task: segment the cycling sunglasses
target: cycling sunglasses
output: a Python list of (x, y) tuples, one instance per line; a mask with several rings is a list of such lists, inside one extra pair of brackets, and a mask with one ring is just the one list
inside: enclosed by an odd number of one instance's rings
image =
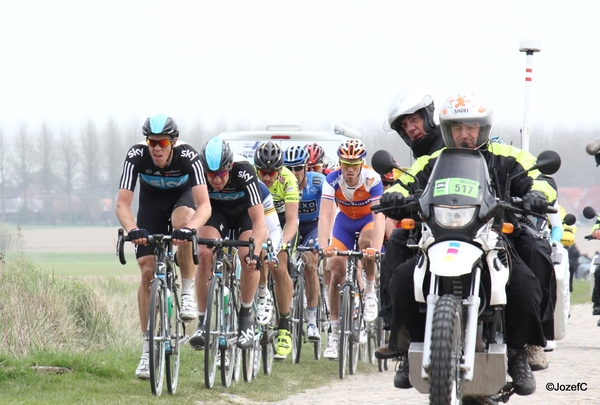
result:
[(220, 177), (220, 178), (224, 178), (229, 172), (229, 170), (223, 170), (221, 171), (206, 171), (206, 175), (211, 178)]
[(363, 160), (358, 161), (354, 162), (350, 162), (342, 159), (339, 159), (340, 162), (343, 167), (348, 168), (353, 167), (351, 168), (356, 168), (362, 165), (363, 164)]
[(297, 166), (285, 166), (291, 171), (299, 172), (302, 171), (304, 169), (305, 165), (299, 165)]
[(322, 170), (323, 166), (322, 164), (318, 164), (316, 165), (308, 166), (307, 170), (310, 171), (318, 171)]
[(161, 147), (161, 148), (165, 148), (166, 147), (172, 143), (172, 139), (165, 139), (157, 140), (147, 139), (147, 144), (151, 147), (156, 147), (157, 145)]
[(265, 176), (274, 177), (278, 175), (279, 171), (279, 170), (266, 171), (266, 170), (259, 169), (258, 171), (261, 176)]

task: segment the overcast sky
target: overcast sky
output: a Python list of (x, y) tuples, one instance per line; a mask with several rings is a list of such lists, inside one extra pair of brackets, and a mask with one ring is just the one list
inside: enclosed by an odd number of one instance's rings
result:
[(219, 121), (242, 122), (250, 126), (265, 123), (335, 123), (358, 126), (368, 123), (380, 125), (385, 118), (389, 101), (403, 87), (417, 84), (431, 86), (443, 99), (455, 92), (476, 91), (485, 96), (494, 108), (497, 122), (516, 124), (522, 123), (525, 88), (525, 54), (518, 51), (520, 39), (540, 39), (542, 51), (534, 55), (531, 118), (534, 126), (570, 125), (600, 128), (600, 78), (600, 28), (595, 1), (430, 1), (307, 1), (150, 1), (146, 0), (92, 1), (18, 1), (4, 1), (0, 7), (0, 126), (6, 133), (24, 124), (31, 129), (44, 121), (53, 126), (78, 126), (90, 119), (101, 125), (109, 118), (128, 123), (138, 122), (155, 113), (167, 113), (184, 125), (216, 125)]

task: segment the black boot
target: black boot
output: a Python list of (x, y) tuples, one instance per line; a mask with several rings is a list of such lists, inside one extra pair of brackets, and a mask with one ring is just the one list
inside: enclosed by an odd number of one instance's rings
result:
[(534, 393), (536, 389), (536, 381), (528, 362), (526, 348), (516, 350), (508, 348), (508, 374), (512, 377), (515, 393), (519, 395), (529, 395)]
[(397, 368), (395, 377), (394, 378), (394, 387), (401, 389), (405, 389), (412, 388), (412, 384), (410, 383), (409, 376), (409, 370), (408, 353), (403, 353), (398, 362), (396, 368)]

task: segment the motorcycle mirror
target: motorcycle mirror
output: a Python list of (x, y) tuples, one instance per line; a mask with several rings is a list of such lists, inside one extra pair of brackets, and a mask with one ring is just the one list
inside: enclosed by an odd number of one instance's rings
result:
[(559, 169), (561, 165), (561, 159), (558, 153), (551, 150), (547, 150), (540, 153), (537, 158), (537, 162), (529, 171), (537, 169), (543, 174), (550, 175), (556, 173)]
[(589, 206), (588, 206), (583, 209), (583, 214), (586, 219), (595, 219), (597, 216), (595, 209)]
[(574, 225), (576, 222), (576, 217), (572, 214), (566, 214), (562, 222), (569, 226)]
[(384, 150), (377, 150), (373, 155), (371, 159), (371, 165), (376, 172), (381, 175), (384, 175), (388, 173), (392, 170), (398, 167), (394, 161), (393, 157), (388, 151)]

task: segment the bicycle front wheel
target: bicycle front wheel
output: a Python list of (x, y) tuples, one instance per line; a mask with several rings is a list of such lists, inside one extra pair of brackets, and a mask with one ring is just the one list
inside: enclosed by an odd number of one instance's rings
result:
[(304, 294), (305, 288), (305, 281), (303, 277), (299, 275), (295, 280), (292, 300), (292, 323), (291, 327), (292, 337), (292, 359), (294, 364), (298, 364), (300, 361), (303, 339), (304, 310), (305, 306)]
[(152, 284), (150, 301), (148, 329), (147, 333), (150, 344), (149, 347), (149, 357), (150, 379), (152, 394), (157, 396), (161, 395), (163, 385), (165, 370), (165, 341), (167, 337), (166, 326), (166, 321), (165, 288), (162, 279), (155, 279)]
[(167, 311), (169, 322), (169, 331), (170, 339), (165, 342), (165, 355), (167, 388), (170, 394), (174, 394), (177, 388), (180, 363), (180, 359), (181, 349), (186, 340), (185, 326), (181, 321), (179, 317), (180, 309), (180, 305), (178, 293), (175, 289), (171, 295), (171, 299), (167, 299)]
[(222, 287), (217, 276), (213, 276), (211, 279), (208, 293), (205, 320), (204, 364), (205, 382), (206, 387), (210, 389), (214, 386), (217, 364), (217, 360), (219, 348), (219, 337), (221, 330), (221, 312), (222, 304), (219, 298), (222, 295), (221, 292)]
[(350, 336), (352, 333), (352, 319), (354, 310), (353, 303), (354, 296), (351, 293), (350, 286), (344, 286), (342, 294), (340, 312), (340, 330), (338, 354), (339, 372), (339, 379), (345, 379), (346, 365), (349, 352)]
[(225, 339), (220, 341), (221, 351), (221, 381), (223, 386), (228, 387), (231, 385), (238, 355), (237, 341), (238, 329), (238, 315), (240, 307), (240, 302), (238, 298), (238, 290), (235, 283), (229, 293), (229, 297), (224, 299), (223, 309), (224, 313), (224, 323), (223, 328), (225, 332)]

